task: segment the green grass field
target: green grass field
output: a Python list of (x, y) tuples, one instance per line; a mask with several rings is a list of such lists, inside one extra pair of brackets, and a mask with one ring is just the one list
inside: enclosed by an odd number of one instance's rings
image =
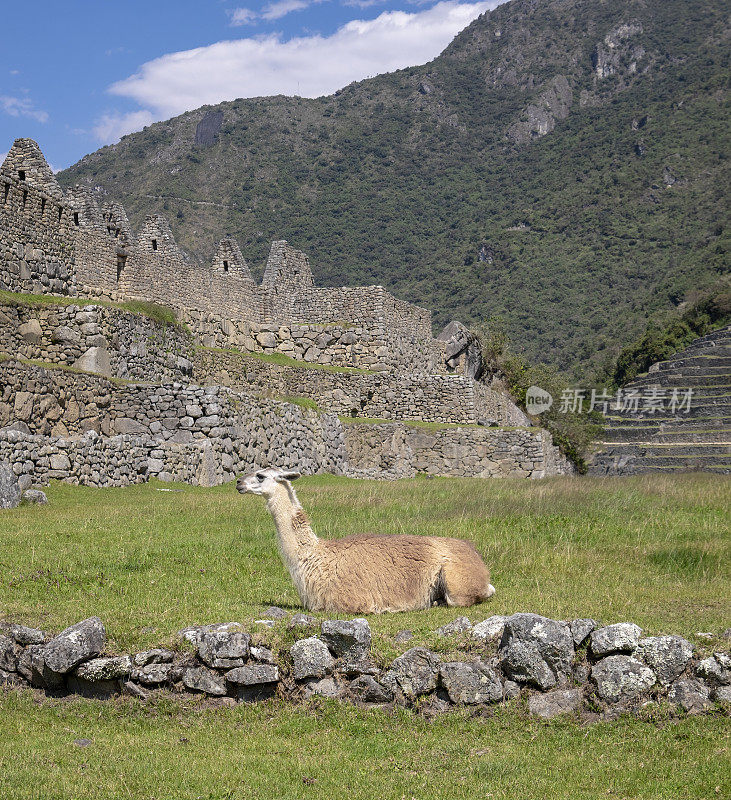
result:
[[(458, 711), (430, 722), (403, 710), (391, 715), (318, 701), (302, 707), (259, 706), (213, 709), (198, 701), (162, 699), (146, 706), (127, 699), (106, 703), (77, 699), (43, 700), (34, 692), (0, 693), (0, 798), (194, 798), (321, 797), (339, 791), (351, 798), (595, 798), (709, 798), (728, 792), (728, 720), (722, 716), (673, 718), (661, 709), (647, 713), (655, 722), (626, 719), (587, 726), (570, 719), (543, 723), (528, 718), (521, 701), (481, 718)], [(332, 537), (363, 531), (458, 536), (472, 540), (487, 559), (498, 594), (488, 604), (465, 610), (444, 608), (370, 618), (377, 658), (384, 661), (404, 650), (391, 639), (400, 628), (412, 629), (416, 641), (446, 651), (450, 645), (434, 636), (434, 629), (464, 612), (475, 622), (490, 615), (532, 610), (558, 619), (592, 615), (606, 622), (635, 621), (649, 633), (678, 633), (703, 646), (697, 632), (719, 634), (730, 626), (729, 479), (708, 474), (614, 479), (485, 480), (423, 479), (386, 483), (319, 477), (299, 481), (299, 496), (319, 536)], [(154, 484), (111, 490), (55, 485), (48, 490), (50, 505), (21, 507), (0, 515), (0, 617), (55, 630), (94, 614), (107, 624), (110, 651), (130, 651), (154, 645), (174, 645), (176, 631), (189, 624), (236, 620), (246, 623), (266, 642), (283, 647), (290, 636), (282, 626), (270, 631), (253, 623), (270, 603), (300, 611), (296, 593), (276, 551), (273, 524), (260, 498), (239, 496), (231, 485), (210, 489)], [(87, 748), (73, 744), (76, 739), (91, 739)]]

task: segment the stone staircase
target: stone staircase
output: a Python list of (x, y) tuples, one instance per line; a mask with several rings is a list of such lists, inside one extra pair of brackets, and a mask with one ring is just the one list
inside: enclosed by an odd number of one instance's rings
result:
[[(595, 443), (596, 448), (590, 463), (589, 475), (617, 475), (694, 470), (731, 474), (731, 327), (726, 327), (696, 340), (687, 348), (665, 361), (654, 364), (647, 373), (629, 382), (622, 390), (625, 397), (634, 390), (639, 397), (638, 410), (610, 408), (601, 440)], [(662, 397), (663, 408), (651, 413), (646, 400), (653, 395)], [(690, 390), (689, 408), (681, 404)], [(677, 391), (675, 409), (671, 408), (673, 391)]]

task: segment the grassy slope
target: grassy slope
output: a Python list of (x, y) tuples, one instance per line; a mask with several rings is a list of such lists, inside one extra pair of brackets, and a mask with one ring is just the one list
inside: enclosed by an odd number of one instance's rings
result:
[[(727, 145), (727, 51), (722, 42), (723, 21), (721, 0), (664, 0), (596, 2), (592, 0), (516, 0), (473, 22), (434, 62), (354, 84), (329, 97), (312, 100), (279, 97), (223, 102), (224, 122), (218, 143), (205, 149), (194, 145), (194, 130), (205, 109), (149, 127), (89, 156), (59, 176), (64, 185), (88, 179), (122, 200), (136, 223), (153, 210), (166, 212), (182, 245), (208, 260), (215, 240), (228, 233), (239, 237), (256, 271), (272, 238), (286, 238), (310, 254), (317, 281), (334, 285), (383, 283), (400, 296), (432, 308), (439, 326), (455, 316), (469, 322), (503, 314), (511, 336), (531, 357), (569, 370), (598, 365), (643, 329), (647, 314), (672, 307), (689, 291), (714, 282), (727, 265), (723, 204)], [(572, 113), (549, 135), (521, 148), (510, 147), (504, 133), (558, 74), (567, 76), (573, 91)], [(593, 48), (613, 26), (639, 20), (645, 31), (631, 41), (647, 50), (634, 77), (613, 76), (594, 86), (591, 59)], [(477, 260), (483, 242), (492, 250), (493, 264)], [(580, 91), (592, 92), (597, 105), (579, 106)], [(666, 167), (678, 181), (665, 188)], [(515, 86), (504, 77), (513, 68)]]
[[(263, 706), (212, 710), (197, 700), (99, 703), (77, 699), (43, 702), (29, 691), (0, 693), (0, 795), (4, 798), (237, 798), (347, 796), (356, 800), (377, 798), (594, 798), (602, 796), (674, 800), (718, 796), (724, 783), (729, 724), (721, 717), (668, 719), (660, 708), (646, 713), (656, 724), (627, 719), (580, 728), (572, 719), (543, 723), (528, 718), (520, 702), (484, 718), (460, 711), (430, 722), (403, 711), (389, 715), (316, 701), (302, 708)], [(544, 480), (540, 482), (435, 479), (381, 483), (320, 477), (301, 480), (300, 496), (322, 536), (336, 536), (360, 530), (458, 535), (474, 541), (492, 566), (498, 593), (491, 604), (467, 611), (474, 621), (490, 614), (532, 609), (557, 617), (592, 615), (611, 621), (632, 619), (650, 631), (679, 632), (698, 642), (696, 630), (720, 632), (728, 625), (728, 480), (710, 475), (686, 475), (673, 478)], [(106, 621), (114, 650), (171, 642), (174, 631), (188, 623), (257, 618), (271, 601), (294, 609), (298, 600), (276, 552), (271, 522), (259, 498), (237, 496), (231, 486), (158, 493), (159, 484), (107, 490), (52, 485), (48, 507), (21, 507), (0, 516), (1, 557), (0, 615), (57, 628), (95, 613)], [(390, 638), (397, 629), (412, 628), (418, 640), (447, 650), (430, 632), (462, 611), (439, 608), (420, 613), (371, 617), (379, 658), (398, 653)], [(264, 635), (286, 645), (287, 634), (279, 629)], [(92, 740), (86, 748), (73, 743), (81, 738)]]

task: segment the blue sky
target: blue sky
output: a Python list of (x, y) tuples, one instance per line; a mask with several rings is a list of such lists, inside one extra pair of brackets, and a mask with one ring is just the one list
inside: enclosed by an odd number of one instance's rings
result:
[(436, 56), (462, 28), (481, 13), (498, 5), (502, 0), (276, 0), (265, 2), (210, 0), (130, 0), (114, 3), (103, 0), (32, 1), (23, 3), (3, 2), (0, 17), (3, 45), (0, 49), (0, 159), (18, 136), (36, 138), (54, 169), (66, 168), (87, 153), (118, 140), (121, 135), (200, 106), (240, 97), (282, 94), (312, 97), (330, 93), (354, 80), (427, 61)]

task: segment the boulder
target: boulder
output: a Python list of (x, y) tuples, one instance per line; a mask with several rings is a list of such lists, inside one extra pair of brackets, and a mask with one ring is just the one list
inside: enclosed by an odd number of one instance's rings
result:
[(473, 627), (470, 621), (467, 617), (461, 616), (451, 622), (437, 629), (436, 633), (440, 636), (446, 637), (464, 633), (470, 631)]
[(398, 644), (402, 644), (413, 639), (414, 637), (413, 632), (409, 630), (400, 630), (394, 637), (394, 642)]
[(558, 715), (572, 713), (578, 709), (581, 701), (581, 689), (557, 689), (544, 694), (537, 694), (530, 697), (528, 702), (529, 712), (533, 715), (545, 719), (550, 719)]
[(693, 645), (682, 637), (676, 636), (660, 636), (644, 638), (640, 640), (634, 655), (646, 663), (655, 673), (659, 682), (664, 686), (668, 685), (681, 675), (686, 668), (693, 654)]
[(731, 686), (718, 686), (713, 691), (713, 698), (718, 702), (731, 704)]
[(7, 630), (8, 635), (18, 644), (24, 646), (35, 644), (42, 644), (46, 642), (46, 637), (43, 631), (18, 624), (11, 624)]
[(71, 463), (65, 452), (61, 452), (51, 454), (49, 461), (50, 461), (50, 466), (52, 470), (61, 471), (68, 471), (71, 467)]
[(437, 687), (440, 664), (440, 658), (434, 653), (422, 647), (416, 647), (408, 650), (402, 655), (394, 660), (390, 668), (382, 677), (382, 684), (393, 693), (400, 692), (408, 699), (412, 699), (433, 690)]
[(268, 648), (260, 646), (250, 646), (250, 657), (256, 661), (267, 664), (276, 664), (276, 659), (274, 653)]
[(481, 663), (447, 662), (440, 665), (440, 681), (442, 686), (447, 692), (451, 701), (457, 704), (478, 704), (492, 702), (500, 702), (503, 698), (503, 688), (499, 678), (493, 670)]
[(685, 680), (677, 680), (670, 688), (668, 695), (668, 701), (673, 704), (679, 705), (688, 713), (699, 713), (712, 708), (712, 704), (709, 699), (710, 695), (710, 691), (707, 686), (696, 680), (690, 679)]
[(129, 675), (132, 669), (132, 662), (130, 656), (124, 656), (101, 658), (94, 658), (79, 665), (74, 672), (77, 677), (89, 681), (102, 681), (125, 678)]
[(371, 675), (363, 675), (354, 679), (349, 685), (349, 690), (352, 695), (363, 702), (368, 703), (389, 703), (393, 698), (392, 693), (378, 682)]
[(276, 683), (279, 679), (279, 669), (277, 665), (263, 664), (249, 665), (233, 669), (226, 673), (225, 678), (228, 683), (239, 686), (249, 686)]
[(108, 377), (112, 377), (112, 372), (109, 354), (107, 348), (96, 346), (88, 348), (80, 357), (73, 362), (72, 367), (82, 371), (96, 373)]
[(0, 634), (0, 669), (13, 672), (17, 670), (18, 662), (19, 648), (14, 640), (4, 635)]
[(46, 667), (55, 673), (60, 674), (68, 673), (82, 662), (99, 655), (102, 651), (106, 643), (106, 635), (103, 623), (98, 617), (92, 617), (67, 628), (43, 646), (42, 655)]
[(279, 607), (275, 606), (269, 606), (264, 612), (263, 616), (268, 619), (279, 620), (285, 619), (289, 616), (287, 612), (283, 609)]
[(183, 671), (182, 677), (183, 683), (190, 690), (202, 692), (208, 695), (218, 696), (222, 696), (227, 693), (226, 680), (223, 676), (203, 666), (189, 667)]
[(59, 326), (53, 331), (51, 339), (53, 343), (59, 344), (65, 346), (78, 347), (81, 342), (81, 336), (79, 332), (74, 330), (67, 326)]
[(618, 623), (594, 630), (591, 634), (590, 645), (593, 656), (604, 656), (615, 653), (632, 653), (638, 645), (642, 630), (636, 625), (632, 623)]
[(213, 630), (203, 633), (198, 643), (198, 654), (202, 661), (210, 667), (226, 669), (243, 666), (249, 655), (251, 638), (249, 634), (239, 631)]
[(611, 655), (598, 662), (592, 669), (591, 678), (596, 687), (597, 696), (609, 703), (616, 703), (631, 700), (653, 687), (656, 681), (655, 673), (647, 666), (632, 656), (622, 655)]
[(471, 637), (483, 641), (488, 641), (501, 638), (503, 634), (505, 623), (509, 617), (500, 615), (494, 615), (473, 626), (470, 632)]
[(21, 491), (18, 483), (18, 479), (9, 464), (4, 463), (0, 463), (0, 509), (12, 509), (19, 505), (21, 498)]
[(715, 685), (727, 685), (731, 684), (731, 656), (725, 653), (720, 652), (716, 652), (711, 657), (701, 660), (696, 667), (696, 674)]
[(182, 670), (176, 665), (172, 663), (150, 663), (145, 666), (133, 669), (130, 676), (132, 680), (149, 686), (154, 686), (177, 682), (182, 676)]
[(18, 328), (18, 332), (24, 343), (32, 345), (37, 345), (41, 343), (42, 339), (42, 330), (38, 319), (34, 318), (25, 323), (21, 324)]
[(310, 678), (321, 678), (331, 672), (335, 664), (335, 660), (332, 656), (327, 646), (318, 637), (310, 637), (296, 642), (289, 650), (293, 660), (293, 677), (297, 680), (302, 680)]
[(371, 631), (368, 621), (362, 618), (357, 618), (351, 621), (335, 620), (326, 620), (322, 622), (320, 638), (334, 655), (346, 662), (354, 664), (362, 661), (369, 655), (371, 644)]
[(574, 654), (574, 644), (569, 625), (534, 614), (518, 613), (507, 619), (500, 644), (499, 655), (502, 668), (507, 677), (518, 682), (534, 685), (543, 690), (549, 689), (566, 681), (571, 672), (571, 664)]
[(316, 696), (331, 698), (340, 698), (346, 691), (331, 677), (327, 677), (319, 680), (310, 680), (305, 683), (302, 688), (302, 695), (305, 700), (315, 695)]
[(590, 618), (580, 618), (572, 620), (569, 624), (575, 647), (578, 648), (586, 641), (589, 636), (598, 626), (598, 622)]
[(49, 503), (45, 492), (35, 489), (27, 489), (22, 495), (22, 502), (30, 504), (36, 504), (43, 505)]
[(164, 664), (172, 662), (174, 658), (174, 652), (164, 649), (157, 648), (137, 653), (132, 656), (132, 663), (134, 667), (143, 667), (152, 664)]

